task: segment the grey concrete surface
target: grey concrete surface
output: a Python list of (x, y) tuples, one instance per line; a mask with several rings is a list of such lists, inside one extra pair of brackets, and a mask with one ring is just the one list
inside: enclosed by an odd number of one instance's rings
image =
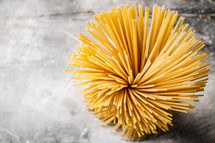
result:
[[(63, 71), (68, 68), (66, 58), (68, 53), (72, 53), (79, 42), (74, 38), (78, 31), (84, 32), (84, 28), (85, 22), (91, 20), (93, 15), (92, 11), (106, 10), (114, 6), (121, 6), (126, 3), (130, 4), (134, 2), (133, 0), (0, 0), (0, 103), (0, 143), (125, 143), (130, 142), (119, 137), (120, 133), (116, 132), (110, 133), (112, 126), (100, 127), (101, 121), (94, 116), (90, 111), (87, 111), (84, 100), (78, 92), (84, 87), (73, 87), (72, 85), (77, 82), (68, 78), (72, 75)], [(185, 22), (189, 23), (197, 31), (195, 35), (200, 35), (206, 44), (205, 48), (210, 56), (211, 68), (207, 85), (204, 92), (205, 96), (200, 98), (200, 102), (196, 104), (196, 108), (187, 114), (179, 113), (174, 113), (174, 126), (170, 128), (170, 132), (162, 134), (156, 137), (151, 136), (143, 143), (180, 143), (184, 142), (191, 143), (202, 143), (206, 142), (211, 143), (215, 142), (215, 17), (210, 17), (211, 14), (215, 14), (215, 0), (194, 0), (190, 1), (184, 0), (158, 0), (154, 1), (148, 0), (138, 0), (135, 1), (151, 8), (155, 4), (164, 5), (168, 8), (175, 9), (188, 16)]]

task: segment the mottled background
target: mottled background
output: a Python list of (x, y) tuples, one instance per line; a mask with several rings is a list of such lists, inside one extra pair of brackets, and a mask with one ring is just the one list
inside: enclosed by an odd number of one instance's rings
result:
[[(79, 42), (74, 38), (79, 31), (83, 32), (84, 28), (85, 22), (91, 20), (93, 15), (93, 11), (106, 10), (114, 6), (121, 6), (124, 4), (132, 4), (134, 0), (0, 0), (0, 142), (3, 143), (125, 143), (130, 142), (119, 137), (120, 133), (116, 132), (110, 133), (112, 126), (100, 127), (101, 121), (94, 116), (91, 112), (86, 110), (85, 103), (78, 91), (84, 87), (74, 87), (71, 85), (77, 82), (70, 79), (71, 74), (63, 71), (68, 68), (66, 58), (68, 53), (72, 53)], [(169, 132), (158, 136), (158, 137), (151, 136), (143, 143), (202, 143), (206, 142), (211, 143), (215, 143), (215, 0), (159, 0), (155, 1), (151, 0), (139, 0), (135, 1), (151, 8), (155, 4), (163, 5), (170, 9), (177, 10), (186, 17), (186, 22), (190, 24), (196, 31), (196, 35), (200, 35), (206, 44), (205, 48), (210, 56), (211, 68), (207, 85), (204, 92), (205, 96), (200, 98), (200, 102), (197, 104), (196, 109), (191, 111), (187, 114), (181, 113), (174, 113), (174, 125)]]

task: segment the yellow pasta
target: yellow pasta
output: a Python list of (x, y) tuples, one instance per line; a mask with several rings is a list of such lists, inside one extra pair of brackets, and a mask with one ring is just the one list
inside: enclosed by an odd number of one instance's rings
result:
[(94, 37), (90, 38), (81, 33), (78, 34), (78, 38), (81, 42), (80, 46), (76, 48), (76, 54), (70, 54), (69, 60), (71, 61), (70, 66), (78, 66), (88, 68), (79, 70), (75, 69), (65, 70), (77, 73), (85, 73), (85, 74), (70, 78), (74, 79), (81, 79), (88, 80), (75, 85), (85, 85), (89, 87), (80, 92), (86, 100), (88, 109), (94, 111), (97, 117), (103, 120), (105, 125), (111, 123), (115, 124), (114, 130), (122, 129), (122, 135), (131, 140), (136, 140), (144, 139), (147, 134), (158, 134), (158, 130), (168, 131), (168, 126), (172, 124), (172, 111), (175, 111), (187, 113), (188, 108), (193, 110), (194, 106), (182, 102), (197, 102), (196, 98), (203, 95), (197, 92), (203, 91), (207, 81), (207, 75), (210, 70), (208, 62), (203, 62), (209, 57), (206, 52), (199, 51), (205, 46), (203, 42), (193, 36), (195, 31), (190, 28), (188, 24), (183, 24), (184, 17), (178, 17), (178, 13), (156, 5), (153, 6), (151, 26), (149, 23), (149, 8), (146, 7), (144, 12), (142, 4), (137, 6), (135, 2), (132, 6), (126, 5), (122, 8), (115, 7), (110, 10), (105, 12), (101, 11), (94, 15), (95, 21), (87, 22), (86, 30)]

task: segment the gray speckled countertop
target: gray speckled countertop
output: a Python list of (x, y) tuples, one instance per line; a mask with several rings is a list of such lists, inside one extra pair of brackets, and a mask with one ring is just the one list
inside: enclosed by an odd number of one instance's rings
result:
[[(84, 32), (84, 28), (85, 22), (91, 20), (93, 15), (92, 11), (106, 10), (114, 6), (121, 6), (126, 3), (130, 4), (134, 2), (133, 0), (15, 0), (0, 0), (0, 86), (0, 143), (126, 143), (130, 142), (120, 138), (120, 132), (110, 133), (112, 126), (100, 127), (101, 121), (94, 116), (91, 112), (87, 110), (83, 99), (78, 92), (84, 87), (73, 87), (72, 85), (78, 81), (69, 80), (70, 74), (63, 71), (68, 68), (66, 58), (68, 53), (72, 53), (79, 42), (74, 38), (78, 31)], [(215, 14), (215, 0), (193, 0), (188, 2), (187, 0), (158, 0), (154, 1), (148, 0), (139, 0), (135, 1), (151, 8), (153, 4), (165, 5), (168, 8), (174, 9), (189, 16), (185, 22), (189, 23), (196, 30), (196, 34), (201, 36), (201, 39), (205, 41), (206, 45), (205, 49), (210, 56), (211, 67), (211, 71), (209, 75), (209, 80), (205, 89), (205, 96), (200, 98), (200, 102), (196, 104), (196, 108), (187, 114), (179, 113), (174, 113), (174, 126), (170, 128), (170, 132), (159, 135), (158, 137), (151, 136), (143, 143), (202, 143), (206, 142), (211, 143), (215, 143), (215, 17), (209, 17), (206, 15)]]

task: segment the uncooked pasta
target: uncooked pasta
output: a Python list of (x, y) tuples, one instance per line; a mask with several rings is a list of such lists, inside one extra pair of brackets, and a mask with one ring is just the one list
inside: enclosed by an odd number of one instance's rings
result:
[(158, 134), (158, 130), (168, 131), (168, 126), (172, 124), (173, 111), (175, 111), (187, 113), (187, 109), (192, 109), (195, 107), (186, 102), (198, 102), (197, 97), (202, 96), (199, 92), (204, 90), (207, 80), (208, 72), (211, 70), (207, 67), (210, 63), (204, 61), (209, 57), (206, 52), (201, 50), (206, 45), (198, 37), (194, 37), (195, 30), (189, 28), (189, 24), (184, 24), (184, 17), (179, 17), (177, 11), (166, 10), (164, 7), (154, 5), (151, 17), (150, 16), (149, 7), (144, 9), (142, 5), (137, 6), (135, 2), (132, 6), (127, 5), (117, 8), (115, 7), (108, 11), (102, 11), (95, 13), (94, 17), (95, 21), (87, 22), (86, 30), (90, 33), (91, 36), (87, 36), (79, 32), (77, 39), (82, 42), (76, 49), (76, 54), (72, 54), (67, 58), (71, 61), (68, 65), (72, 66), (85, 67), (85, 69), (73, 69), (65, 70), (75, 73), (84, 73), (75, 77), (70, 77), (73, 79), (80, 79), (87, 80), (75, 85), (84, 85), (88, 87), (80, 92), (86, 100), (88, 109), (93, 110), (97, 117), (104, 121), (103, 125), (114, 123), (114, 130), (122, 130), (121, 135), (131, 140), (139, 140), (145, 138), (147, 134)]

